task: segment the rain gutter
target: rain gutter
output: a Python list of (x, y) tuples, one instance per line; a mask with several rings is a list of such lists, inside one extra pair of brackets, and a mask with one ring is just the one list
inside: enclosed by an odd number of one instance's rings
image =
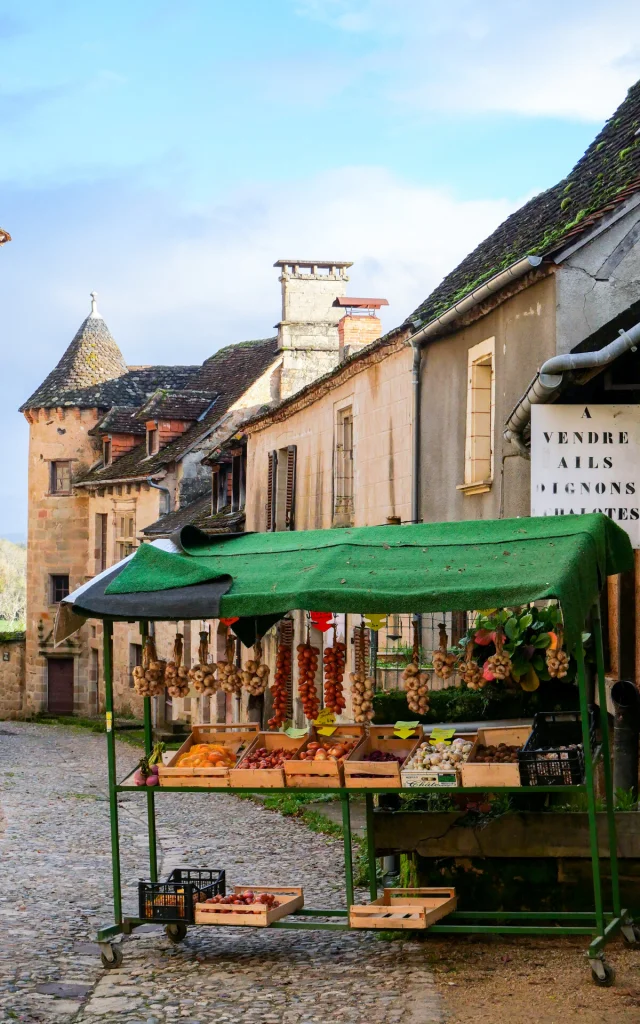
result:
[(635, 351), (640, 344), (640, 322), (627, 331), (619, 330), (619, 336), (601, 349), (594, 352), (569, 353), (552, 357), (544, 363), (534, 379), (511, 413), (505, 425), (504, 438), (515, 446), (524, 458), (530, 458), (529, 446), (525, 440), (524, 433), (531, 419), (531, 407), (536, 404), (544, 404), (555, 401), (574, 374), (578, 374), (583, 383), (628, 351)]

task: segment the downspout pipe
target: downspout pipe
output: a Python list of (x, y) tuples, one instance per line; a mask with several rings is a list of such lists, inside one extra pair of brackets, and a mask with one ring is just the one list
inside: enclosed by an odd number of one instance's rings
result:
[(640, 322), (626, 331), (620, 329), (619, 336), (601, 349), (594, 352), (568, 353), (552, 357), (543, 364), (535, 378), (510, 415), (505, 425), (504, 438), (515, 446), (523, 457), (530, 458), (530, 451), (524, 439), (524, 432), (530, 421), (532, 405), (552, 402), (561, 392), (565, 383), (565, 373), (584, 374), (589, 377), (611, 363), (628, 351), (635, 351), (640, 343)]
[(152, 477), (147, 477), (146, 481), (149, 486), (162, 492), (166, 495), (166, 509), (164, 513), (167, 514), (173, 511), (173, 505), (171, 491), (166, 487), (155, 482)]
[[(611, 699), (614, 710), (613, 737), (613, 780), (614, 790), (631, 791), (635, 800), (638, 795), (638, 773), (639, 755), (638, 750), (640, 731), (640, 696), (634, 683), (628, 680), (619, 680), (614, 683), (611, 689)], [(606, 716), (601, 728), (608, 728)]]
[(420, 520), (420, 478), (421, 444), (420, 416), (421, 408), (421, 359), (422, 351), (420, 341), (412, 340), (413, 355), (412, 368), (412, 463), (411, 486), (411, 522), (417, 524)]

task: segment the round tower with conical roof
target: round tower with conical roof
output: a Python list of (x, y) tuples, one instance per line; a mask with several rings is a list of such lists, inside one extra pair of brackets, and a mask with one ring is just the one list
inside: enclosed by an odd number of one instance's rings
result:
[(128, 372), (125, 360), (97, 308), (96, 293), (91, 293), (91, 310), (57, 365), (21, 408), (29, 424), (26, 678), (25, 682), (26, 710), (89, 714), (98, 712), (97, 667), (91, 664), (91, 651), (82, 634), (92, 628), (85, 625), (81, 633), (58, 649), (53, 649), (52, 630), (59, 600), (86, 580), (89, 569), (87, 562), (89, 535), (89, 496), (81, 490), (73, 490), (73, 480), (97, 459), (96, 440), (88, 433), (111, 403), (108, 399), (108, 383)]

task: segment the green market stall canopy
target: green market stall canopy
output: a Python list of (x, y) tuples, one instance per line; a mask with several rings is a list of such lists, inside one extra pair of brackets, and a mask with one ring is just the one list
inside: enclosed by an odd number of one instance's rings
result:
[[(233, 629), (246, 644), (292, 609), (393, 613), (475, 610), (521, 605), (538, 600), (556, 598), (563, 609), (566, 645), (573, 647), (606, 576), (633, 569), (633, 552), (627, 534), (603, 514), (473, 521), (236, 535), (212, 538), (191, 527), (185, 527), (171, 545), (143, 544), (125, 564), (119, 564), (63, 601), (74, 617), (178, 619), (240, 617)], [(100, 588), (99, 602), (91, 597), (94, 586)], [(65, 630), (62, 622), (55, 639), (59, 643)]]

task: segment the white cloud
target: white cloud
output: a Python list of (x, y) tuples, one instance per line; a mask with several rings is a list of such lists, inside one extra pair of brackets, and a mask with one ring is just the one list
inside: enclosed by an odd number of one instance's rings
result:
[(451, 0), (445, 5), (439, 0), (295, 0), (295, 10), (302, 16), (323, 21), (337, 30), (363, 36), (355, 61), (366, 75), (372, 74), (372, 55), (381, 96), (392, 104), (415, 109), (463, 114), (498, 112), (599, 121), (609, 116), (624, 97), (627, 88), (640, 77), (640, 22), (637, 0), (565, 0), (560, 4), (553, 0), (483, 0)]
[(459, 260), (513, 210), (508, 201), (463, 201), (446, 192), (411, 184), (382, 169), (355, 166), (280, 186), (245, 189), (196, 209), (177, 206), (173, 195), (134, 190), (117, 182), (81, 183), (55, 190), (12, 191), (6, 195), (14, 241), (0, 251), (3, 286), (3, 373), (0, 379), (0, 430), (4, 439), (5, 490), (0, 532), (22, 529), (26, 484), (26, 427), (16, 410), (57, 362), (89, 308), (89, 291), (97, 289), (101, 311), (129, 363), (199, 363), (222, 345), (243, 339), (270, 336), (280, 315), (280, 288), (274, 260), (285, 257), (354, 260), (349, 289), (352, 294), (387, 297), (384, 328), (399, 324)]
[(328, 172), (306, 181), (243, 190), (210, 207), (168, 212), (168, 196), (147, 196), (145, 208), (133, 197), (131, 203), (91, 224), (92, 252), (84, 252), (80, 237), (66, 236), (46, 280), (48, 311), (61, 303), (80, 320), (90, 286), (98, 288), (105, 317), (111, 323), (118, 321), (118, 336), (127, 358), (143, 361), (201, 360), (218, 345), (246, 337), (268, 335), (279, 318), (279, 285), (273, 263), (278, 258), (353, 259), (351, 291), (389, 298), (386, 327), (397, 324), (422, 301), (443, 276), (513, 209), (513, 204), (502, 200), (463, 201), (444, 191), (409, 183), (380, 168), (354, 167)]

